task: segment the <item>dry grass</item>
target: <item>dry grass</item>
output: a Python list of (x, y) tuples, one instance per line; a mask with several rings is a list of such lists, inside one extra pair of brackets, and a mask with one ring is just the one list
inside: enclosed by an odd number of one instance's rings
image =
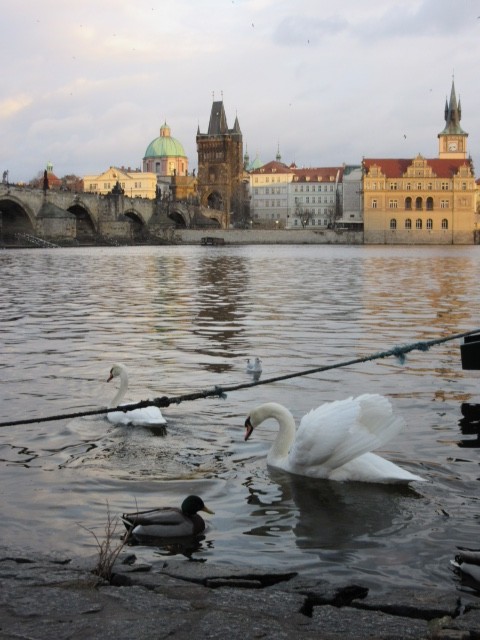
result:
[(118, 557), (127, 542), (129, 537), (128, 533), (120, 538), (118, 534), (118, 528), (120, 521), (118, 517), (112, 517), (108, 503), (107, 504), (107, 521), (105, 525), (103, 541), (93, 530), (83, 527), (93, 535), (98, 549), (98, 557), (97, 562), (92, 572), (96, 576), (106, 581), (110, 582), (112, 577), (113, 568)]

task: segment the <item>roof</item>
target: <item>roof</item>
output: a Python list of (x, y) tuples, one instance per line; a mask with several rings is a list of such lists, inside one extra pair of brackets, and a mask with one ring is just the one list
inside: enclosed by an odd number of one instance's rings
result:
[(316, 167), (312, 168), (293, 168), (292, 170), (297, 181), (302, 182), (310, 181), (311, 182), (342, 182), (344, 170), (344, 167)]
[(199, 126), (197, 132), (197, 136), (235, 135), (236, 136), (242, 136), (238, 118), (236, 115), (233, 129), (228, 128), (226, 116), (224, 108), (223, 101), (214, 101), (212, 104), (208, 130), (208, 134), (201, 134)]
[(144, 158), (186, 157), (185, 151), (181, 143), (170, 135), (170, 128), (165, 122), (160, 129), (160, 136), (151, 141), (146, 150)]
[[(379, 159), (365, 158), (363, 161), (363, 167), (367, 172), (375, 165), (380, 167), (384, 175), (388, 178), (399, 178), (406, 177), (407, 170), (413, 163), (415, 159)], [(446, 159), (432, 158), (434, 159), (422, 158), (432, 170), (436, 177), (441, 178), (450, 178), (458, 173), (459, 169), (463, 166), (467, 165), (473, 173), (472, 161), (469, 159)]]
[[(276, 161), (272, 161), (260, 166), (255, 166), (251, 171), (252, 174), (259, 174), (282, 173), (292, 173), (292, 171), (288, 166), (283, 163)], [(258, 158), (257, 155), (254, 161), (251, 166), (253, 166)]]
[(453, 79), (452, 84), (450, 97), (450, 101), (445, 103), (445, 117), (446, 125), (440, 135), (445, 134), (452, 134), (466, 136), (468, 135), (462, 128), (460, 124), (461, 116), (461, 108), (460, 99), (457, 103)]

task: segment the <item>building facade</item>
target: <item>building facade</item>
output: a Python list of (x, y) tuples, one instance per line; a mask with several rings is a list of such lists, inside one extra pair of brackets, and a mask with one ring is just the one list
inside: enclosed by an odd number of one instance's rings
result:
[(198, 157), (198, 182), (197, 187), (201, 206), (209, 208), (218, 212), (217, 219), (223, 228), (229, 228), (231, 221), (231, 214), (236, 202), (243, 202), (244, 195), (243, 172), (243, 140), (237, 116), (232, 129), (228, 128), (223, 101), (213, 101), (209, 124), (207, 133), (201, 133), (199, 127), (196, 138)]
[[(278, 153), (277, 159), (249, 172), (250, 208), (253, 223), (266, 228), (333, 228), (341, 223), (343, 216), (343, 201), (342, 184), (344, 171), (343, 167), (320, 168), (297, 168), (295, 164), (288, 166), (280, 161)], [(356, 214), (360, 217), (360, 211)]]
[(420, 154), (412, 159), (385, 159), (365, 158), (362, 163), (363, 175), (364, 237), (365, 244), (379, 243), (392, 244), (473, 244), (476, 239), (476, 187), (472, 161), (467, 156), (467, 135), (460, 126), (461, 112), (460, 103), (457, 103), (453, 81), (450, 98), (445, 107), (446, 126), (438, 135), (438, 158), (425, 158)]
[(149, 172), (141, 172), (138, 170), (133, 171), (129, 169), (121, 168), (111, 167), (106, 171), (99, 175), (88, 175), (83, 177), (84, 188), (84, 192), (106, 195), (110, 193), (114, 190), (120, 189), (124, 195), (133, 198), (137, 197), (155, 199), (157, 190), (157, 177), (155, 173)]

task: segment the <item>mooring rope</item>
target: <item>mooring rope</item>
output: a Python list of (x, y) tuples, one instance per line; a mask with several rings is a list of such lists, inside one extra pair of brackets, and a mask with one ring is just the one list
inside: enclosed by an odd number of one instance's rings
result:
[(223, 387), (216, 386), (212, 389), (200, 391), (172, 397), (164, 396), (129, 404), (114, 408), (107, 408), (28, 419), (0, 422), (0, 427), (14, 426), (82, 417), (106, 414), (113, 411), (121, 411), (125, 412), (135, 409), (153, 406), (164, 408), (174, 404), (212, 397), (226, 398), (226, 393), (266, 384), (270, 384), (298, 377), (310, 375), (362, 363), (394, 356), (403, 364), (406, 358), (406, 354), (415, 351), (427, 351), (433, 346), (479, 333), (480, 329), (470, 331), (431, 340), (417, 342), (401, 346), (396, 346), (388, 350), (341, 362), (265, 379)]

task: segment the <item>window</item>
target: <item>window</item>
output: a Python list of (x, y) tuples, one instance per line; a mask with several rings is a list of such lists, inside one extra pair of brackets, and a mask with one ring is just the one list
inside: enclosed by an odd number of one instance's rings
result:
[(426, 229), (428, 230), (432, 230), (433, 228), (433, 221), (430, 217), (426, 222)]
[(411, 197), (407, 197), (405, 200), (405, 209), (407, 210), (411, 210), (412, 208), (412, 199)]
[(389, 200), (389, 208), (393, 209), (394, 208), (398, 208), (398, 201), (396, 200)]
[(421, 190), (422, 188), (422, 183), (417, 183), (417, 190)]
[(467, 184), (464, 182), (463, 181), (461, 187), (462, 191), (468, 190), (467, 189)]
[(390, 182), (390, 190), (397, 190), (397, 184), (396, 182), (392, 182), (391, 184)]
[(426, 200), (426, 208), (428, 211), (432, 211), (433, 209), (433, 199), (432, 197), (428, 197)]
[(448, 209), (449, 207), (449, 201), (447, 200), (441, 200), (440, 204), (440, 208), (444, 209)]
[(431, 190), (433, 189), (433, 185), (432, 182), (428, 182), (430, 183), (427, 183), (427, 190)]
[(411, 183), (406, 183), (406, 190), (411, 190)]
[(441, 185), (441, 190), (447, 190), (449, 189), (449, 185), (448, 182), (442, 182)]
[(417, 209), (415, 210), (422, 210), (423, 206), (423, 201), (421, 197), (417, 197), (415, 202), (416, 204), (415, 208)]
[(448, 220), (446, 219), (442, 219), (441, 226), (442, 229), (448, 229)]
[(410, 218), (407, 218), (405, 221), (405, 229), (411, 229), (412, 227), (412, 222)]
[(418, 218), (420, 219), (416, 219), (416, 229), (418, 230), (422, 229), (422, 219)]
[(390, 219), (390, 229), (392, 230), (396, 230), (397, 226), (397, 220), (395, 219)]
[(376, 199), (372, 199), (371, 203), (371, 207), (372, 209), (376, 209), (377, 207), (377, 201)]

